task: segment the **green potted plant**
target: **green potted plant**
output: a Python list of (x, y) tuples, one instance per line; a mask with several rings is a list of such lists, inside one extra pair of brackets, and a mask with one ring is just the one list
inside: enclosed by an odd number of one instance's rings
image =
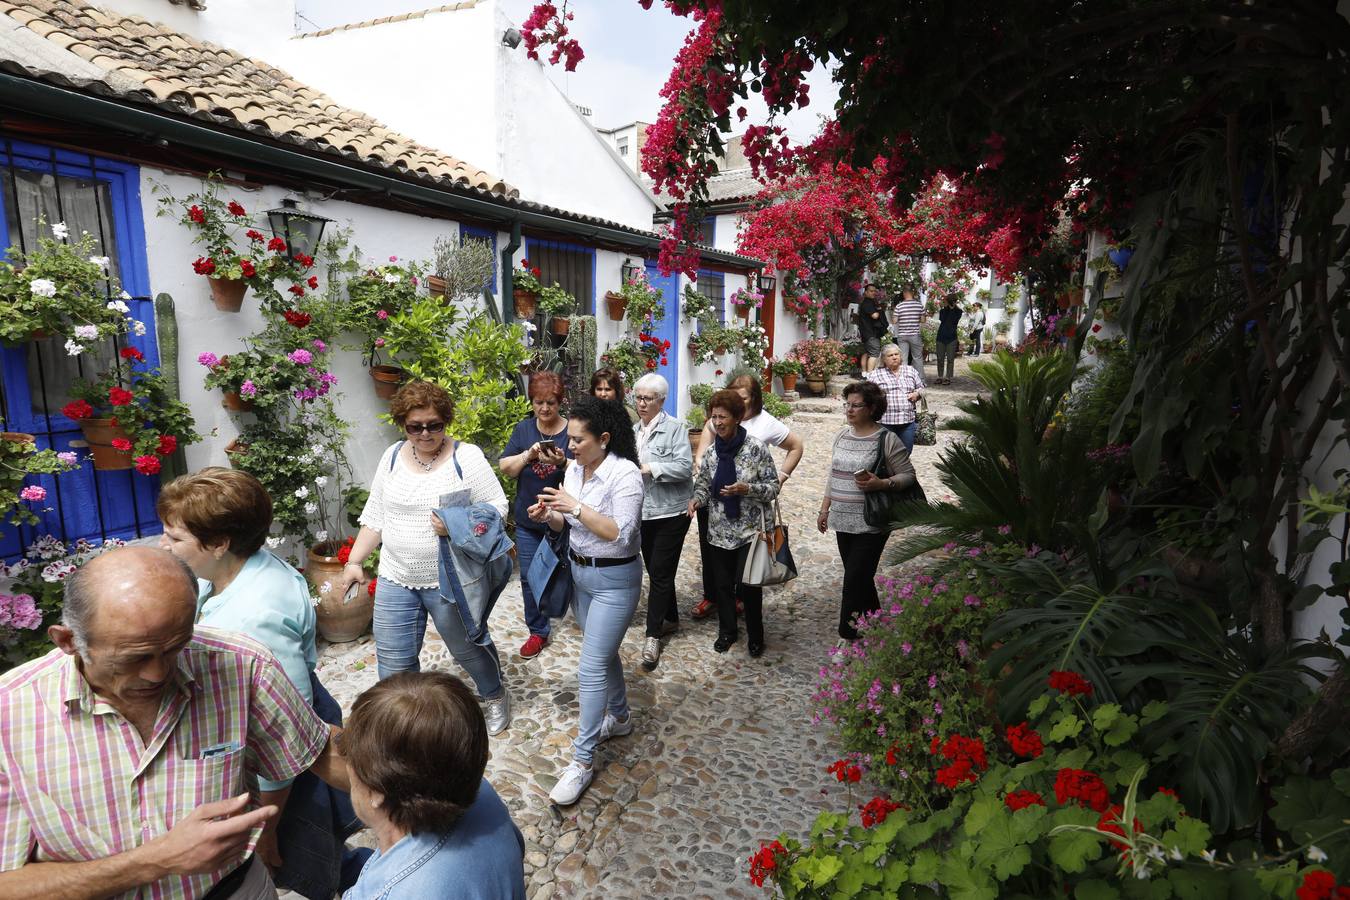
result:
[(32, 505), (46, 501), (47, 491), (42, 485), (25, 483), (32, 474), (59, 474), (78, 467), (78, 458), (74, 451), (37, 450), (35, 436), (27, 433), (0, 432), (0, 516), (12, 524), (36, 524), (39, 519)]
[(432, 270), (434, 274), (428, 275), (426, 279), (428, 295), (441, 297), (447, 302), (482, 291), (494, 274), (496, 263), (491, 245), (486, 240), (471, 238), (460, 241), (444, 235), (437, 238), (434, 245)]
[(206, 387), (224, 391), (223, 406), (234, 411), (257, 411), (264, 414), (274, 414), (296, 402), (302, 403), (328, 394), (337, 377), (323, 368), (327, 345), (321, 340), (297, 341), (278, 347), (271, 347), (264, 341), (254, 338), (246, 349), (218, 358), (210, 352), (198, 355), (198, 362), (209, 370), (203, 382)]
[(716, 311), (712, 300), (696, 291), (692, 285), (686, 285), (681, 302), (681, 310), (684, 320), (693, 322), (716, 321)]
[(727, 328), (725, 332), (728, 346), (737, 349), (741, 354), (743, 366), (756, 373), (762, 373), (768, 366), (767, 354), (770, 342), (767, 333), (759, 324), (752, 323), (738, 328)]
[(726, 328), (718, 324), (709, 322), (702, 322), (698, 331), (691, 334), (687, 344), (692, 359), (695, 364), (712, 362), (725, 353), (728, 340)]
[(618, 316), (614, 316), (614, 306), (610, 306), (611, 316), (617, 320), (626, 317), (630, 326), (644, 331), (664, 317), (664, 299), (661, 291), (652, 286), (648, 280), (644, 269), (638, 269), (632, 277), (625, 282), (619, 293), (623, 300), (622, 307)]
[(538, 307), (545, 315), (550, 317), (550, 329), (553, 334), (564, 335), (568, 333), (569, 326), (568, 316), (576, 309), (576, 299), (555, 281), (551, 286), (544, 288), (539, 292)]
[(707, 406), (715, 390), (713, 385), (708, 383), (690, 385), (688, 390), (691, 405), (685, 417), (689, 428), (689, 436), (691, 444), (696, 442), (698, 434), (702, 431), (705, 425), (707, 416)]
[(761, 308), (764, 300), (764, 295), (758, 291), (747, 288), (739, 288), (731, 295), (730, 301), (739, 317), (743, 319), (748, 319), (751, 310)]
[(127, 347), (121, 351), (126, 369), (119, 365), (92, 380), (85, 379), (74, 382), (71, 389), (73, 400), (62, 408), (62, 413), (80, 426), (89, 445), (95, 469), (109, 470), (134, 468), (143, 475), (157, 474), (161, 468), (161, 460), (179, 448), (200, 440), (189, 408), (174, 396), (164, 376), (146, 364), (137, 348)]
[(615, 369), (622, 373), (626, 390), (631, 390), (638, 378), (650, 371), (654, 371), (666, 361), (666, 343), (659, 339), (642, 331), (637, 338), (625, 337), (616, 342), (611, 343), (600, 358), (602, 365)]
[(773, 362), (771, 367), (773, 374), (781, 379), (785, 391), (794, 391), (798, 377), (800, 377), (803, 371), (802, 363), (798, 360), (791, 357), (784, 357)]
[(801, 363), (808, 388), (819, 395), (824, 393), (826, 383), (832, 377), (842, 371), (848, 363), (843, 346), (838, 340), (827, 338), (818, 338), (800, 341), (792, 347), (789, 353), (790, 357)]
[(23, 558), (8, 567), (0, 562), (0, 577), (10, 578), (9, 586), (0, 597), (0, 666), (13, 666), (48, 653), (52, 648), (46, 627), (59, 622), (63, 608), (65, 580), (93, 557), (126, 544), (120, 539), (111, 536), (96, 546), (81, 538), (70, 547), (50, 534), (40, 537), (28, 546)]
[(109, 258), (96, 255), (97, 245), (95, 238), (87, 232), (72, 242), (66, 225), (58, 223), (51, 228), (53, 236), (39, 238), (37, 247), (25, 254), (16, 246), (7, 251), (8, 261), (0, 261), (0, 338), (12, 345), (56, 335), (66, 336), (66, 352), (73, 356), (87, 349), (91, 342), (126, 332), (129, 326), (127, 300), (129, 296), (120, 290), (109, 270)]
[(513, 300), (516, 318), (526, 320), (534, 318), (537, 305), (543, 286), (539, 280), (541, 273), (539, 268), (531, 266), (528, 259), (522, 259), (519, 267), (512, 271)]

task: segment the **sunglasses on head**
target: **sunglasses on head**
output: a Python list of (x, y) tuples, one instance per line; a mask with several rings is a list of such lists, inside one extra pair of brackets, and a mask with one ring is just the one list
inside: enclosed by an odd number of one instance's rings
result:
[(425, 433), (437, 434), (441, 433), (445, 430), (446, 422), (439, 422), (421, 423), (406, 423), (404, 427), (405, 432), (409, 435), (417, 435)]

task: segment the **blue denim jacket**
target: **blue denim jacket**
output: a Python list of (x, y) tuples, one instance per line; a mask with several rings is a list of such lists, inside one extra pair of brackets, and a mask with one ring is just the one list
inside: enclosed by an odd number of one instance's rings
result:
[(508, 553), (513, 545), (506, 533), (502, 518), (495, 508), (485, 503), (469, 504), (467, 490), (442, 498), (442, 506), (434, 512), (445, 524), (447, 535), (439, 540), (439, 577), (440, 593), (459, 613), (469, 640), (482, 645), (488, 641), (487, 620), (498, 598), (510, 579), (514, 564)]
[(365, 865), (355, 885), (344, 894), (342, 900), (524, 900), (523, 838), (502, 801), (487, 781), (483, 779), (474, 803), (446, 834), (428, 832), (406, 835), (386, 852), (376, 851)]

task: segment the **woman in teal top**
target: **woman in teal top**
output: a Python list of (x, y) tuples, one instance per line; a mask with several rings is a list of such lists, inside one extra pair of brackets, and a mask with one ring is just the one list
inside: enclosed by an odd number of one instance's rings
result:
[[(164, 528), (160, 545), (187, 564), (199, 580), (198, 624), (243, 634), (260, 642), (271, 651), (296, 689), (326, 722), (341, 724), (340, 709), (314, 675), (316, 660), (316, 616), (305, 577), (263, 546), (272, 522), (272, 501), (260, 481), (245, 472), (212, 466), (173, 481), (161, 491), (156, 508)], [(276, 884), (310, 897), (330, 896), (343, 886), (335, 878), (346, 834), (358, 824), (347, 797), (306, 774), (292, 782), (259, 780), (262, 804), (277, 804), (281, 814), (270, 820), (256, 846), (260, 858), (273, 870)], [(308, 852), (291, 852), (295, 864), (288, 867), (278, 849), (278, 832), (283, 835), (281, 846), (305, 845)], [(328, 855), (330, 866), (312, 862)]]

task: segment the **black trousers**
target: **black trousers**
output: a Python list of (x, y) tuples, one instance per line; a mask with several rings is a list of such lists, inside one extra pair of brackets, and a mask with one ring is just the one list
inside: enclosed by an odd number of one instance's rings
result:
[(674, 516), (642, 521), (640, 530), (643, 561), (649, 577), (648, 603), (646, 625), (646, 637), (660, 637), (663, 622), (679, 622), (675, 590), (675, 575), (680, 561), (682, 548), (690, 523), (689, 517), (683, 513)]
[(708, 548), (709, 511), (706, 504), (698, 509), (696, 514), (700, 551), (701, 583), (702, 598), (711, 599), (710, 587), (707, 575), (709, 565)]
[(729, 550), (713, 546), (704, 540), (705, 565), (704, 580), (709, 599), (716, 603), (719, 623), (719, 636), (736, 638), (738, 633), (735, 603), (738, 598), (743, 604), (747, 636), (751, 643), (763, 643), (762, 588), (740, 584), (740, 577), (750, 545)]
[(972, 355), (980, 355), (982, 351), (981, 349), (982, 329), (971, 331), (972, 339)]
[(879, 608), (879, 598), (876, 590), (875, 576), (884, 547), (889, 537), (889, 532), (871, 533), (854, 533), (836, 532), (837, 542), (844, 571), (841, 607), (838, 633), (841, 637), (851, 640), (857, 639), (858, 633), (852, 622), (858, 614), (874, 611)]

